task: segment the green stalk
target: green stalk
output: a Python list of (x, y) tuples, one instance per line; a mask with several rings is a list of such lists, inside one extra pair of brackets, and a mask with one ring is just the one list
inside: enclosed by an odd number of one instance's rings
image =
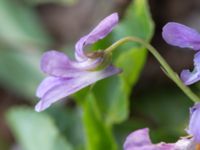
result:
[(83, 122), (86, 135), (86, 150), (117, 150), (117, 145), (115, 141), (115, 139), (112, 132), (112, 128), (108, 126), (106, 126), (105, 122), (100, 114), (98, 105), (96, 104), (96, 100), (93, 96), (92, 94), (90, 95), (88, 95), (84, 102), (82, 106), (83, 112)]
[(199, 97), (190, 90), (190, 88), (185, 85), (184, 84), (179, 77), (172, 69), (165, 60), (158, 52), (155, 48), (143, 40), (139, 38), (135, 37), (126, 37), (124, 38), (123, 38), (113, 44), (104, 51), (105, 53), (109, 53), (111, 52), (118, 47), (123, 44), (127, 42), (134, 42), (139, 43), (143, 46), (148, 49), (148, 50), (157, 60), (160, 63), (168, 77), (185, 93), (193, 102), (198, 102), (200, 101)]

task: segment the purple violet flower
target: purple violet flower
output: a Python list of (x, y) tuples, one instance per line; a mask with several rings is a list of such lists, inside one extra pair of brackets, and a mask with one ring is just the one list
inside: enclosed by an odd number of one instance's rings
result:
[(123, 146), (124, 150), (196, 150), (198, 149), (194, 149), (198, 146), (194, 141), (193, 138), (189, 139), (190, 138), (182, 138), (175, 143), (167, 143), (161, 142), (157, 144), (153, 144), (150, 139), (149, 134), (149, 130), (148, 128), (144, 128), (135, 131), (128, 135)]
[(150, 139), (149, 134), (149, 129), (147, 128), (143, 128), (145, 129), (140, 129), (135, 131), (128, 135), (128, 137), (127, 137), (123, 146), (124, 150), (175, 150), (175, 145), (173, 144), (169, 144), (162, 142), (158, 144), (153, 144)]
[(149, 134), (149, 129), (147, 128), (137, 130), (128, 135), (128, 136), (125, 141), (124, 146), (124, 150), (199, 150), (200, 146), (200, 125), (199, 127), (200, 121), (200, 103), (199, 103), (195, 105), (190, 109), (190, 118), (189, 125), (187, 131), (190, 136), (188, 137), (184, 137), (180, 139), (175, 143), (166, 143), (162, 142), (157, 144), (153, 144), (150, 139)]
[(108, 77), (121, 72), (121, 70), (111, 65), (110, 60), (110, 54), (106, 54), (102, 51), (90, 52), (85, 52), (84, 47), (90, 44), (94, 43), (108, 35), (117, 24), (118, 22), (118, 13), (113, 13), (100, 22), (89, 34), (83, 37), (76, 43), (75, 50), (75, 55), (76, 61), (73, 61), (64, 54), (64, 53), (52, 50), (47, 52), (43, 54), (41, 61), (41, 67), (42, 71), (48, 75), (42, 82), (39, 86), (37, 90), (36, 94), (40, 99), (40, 100), (34, 109), (39, 112), (46, 109), (53, 103), (80, 90), (81, 89), (97, 81)]
[[(200, 33), (199, 33), (195, 30), (184, 25), (178, 23), (170, 22), (171, 23), (167, 23), (163, 28), (163, 30), (162, 34), (163, 38), (167, 43), (171, 45), (176, 46), (183, 48), (190, 48), (196, 51), (200, 50)], [(197, 52), (194, 57), (194, 69), (191, 73), (188, 69), (182, 71), (180, 76), (181, 76), (182, 81), (187, 85), (190, 85), (200, 80), (200, 52)]]

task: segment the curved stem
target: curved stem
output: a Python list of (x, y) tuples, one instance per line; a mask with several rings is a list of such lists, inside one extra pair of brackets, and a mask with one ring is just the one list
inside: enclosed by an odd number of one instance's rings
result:
[(185, 85), (184, 84), (179, 77), (172, 69), (165, 60), (158, 52), (155, 48), (143, 40), (139, 38), (135, 37), (125, 37), (116, 42), (106, 49), (104, 52), (109, 53), (111, 52), (119, 46), (127, 42), (134, 42), (139, 43), (143, 46), (148, 49), (150, 53), (154, 56), (161, 65), (163, 68), (165, 72), (171, 80), (173, 80), (176, 84), (191, 100), (195, 102), (199, 102), (200, 101), (199, 97), (190, 90), (190, 88)]

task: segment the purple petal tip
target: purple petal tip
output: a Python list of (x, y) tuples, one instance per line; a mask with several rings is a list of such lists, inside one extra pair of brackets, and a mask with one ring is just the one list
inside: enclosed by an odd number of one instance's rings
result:
[(35, 111), (37, 112), (41, 112), (43, 110), (41, 106), (41, 102), (38, 102), (36, 106), (35, 107)]
[(200, 34), (195, 30), (182, 24), (174, 22), (168, 22), (163, 28), (162, 36), (163, 38), (167, 43), (171, 45), (176, 46), (183, 48), (190, 48), (194, 50), (199, 50), (200, 48)]
[(114, 18), (112, 19), (115, 20), (117, 23), (119, 20), (119, 16), (117, 12), (114, 13), (109, 16)]
[(40, 101), (36, 104), (35, 109), (35, 111), (38, 112), (44, 111), (46, 109), (50, 106), (50, 104), (46, 104), (44, 105), (42, 101)]
[(118, 23), (119, 17), (118, 18), (118, 13), (113, 13), (102, 20), (91, 32), (83, 37), (76, 43), (75, 48), (76, 49), (75, 54), (77, 60), (79, 61), (83, 61), (87, 59), (87, 57), (84, 52), (84, 47), (86, 46), (94, 43), (101, 39), (102, 39), (108, 35)]

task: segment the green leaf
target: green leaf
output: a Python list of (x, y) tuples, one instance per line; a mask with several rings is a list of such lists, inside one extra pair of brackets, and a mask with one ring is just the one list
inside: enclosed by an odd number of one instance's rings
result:
[[(146, 58), (146, 50), (143, 48), (133, 48), (128, 51), (121, 54), (117, 60), (116, 65), (120, 67), (121, 69), (123, 66), (123, 72), (120, 76), (127, 86), (130, 86), (134, 84), (137, 80), (140, 74), (142, 68), (145, 62)], [(130, 57), (132, 59), (126, 59)], [(130, 66), (131, 63), (131, 68)]]
[(44, 113), (38, 113), (33, 110), (26, 107), (16, 107), (8, 111), (6, 116), (8, 121), (8, 123), (15, 137), (24, 150), (72, 150), (72, 148), (70, 144), (66, 141), (59, 132), (53, 121), (51, 117)]
[[(127, 9), (123, 18), (119, 25), (114, 31), (113, 33), (113, 37), (114, 41), (118, 40), (123, 37), (130, 36), (135, 36), (143, 39), (147, 41), (149, 41), (151, 38), (153, 34), (154, 29), (154, 25), (152, 20), (151, 17), (149, 10), (148, 0), (134, 0), (129, 6)], [(118, 51), (121, 53), (123, 53), (123, 51), (134, 47), (139, 45), (136, 43), (128, 43), (128, 44), (121, 46)]]
[(50, 114), (54, 119), (56, 125), (61, 133), (67, 138), (69, 142), (73, 144), (73, 146), (74, 150), (83, 150), (85, 146), (85, 139), (84, 132), (81, 115), (82, 115), (82, 110), (81, 112), (80, 107), (70, 108), (72, 107), (68, 107), (66, 108), (61, 102), (61, 105), (57, 105), (57, 107), (54, 106), (52, 109), (48, 109), (48, 114)]
[[(146, 52), (145, 49), (141, 48), (134, 48), (130, 50), (125, 52), (120, 55), (116, 62), (116, 65), (123, 69), (123, 72), (119, 75), (114, 76), (97, 83), (93, 88), (93, 91), (99, 107), (101, 111), (106, 123), (109, 124), (118, 123), (125, 119), (127, 117), (128, 109), (129, 96), (130, 94), (132, 85), (134, 85), (138, 79), (141, 70), (144, 64), (146, 56)], [(130, 66), (131, 63), (131, 68)]]
[[(113, 76), (98, 82), (90, 89), (88, 98), (85, 99), (83, 96), (75, 96), (78, 98), (78, 102), (83, 105), (83, 116), (86, 132), (87, 140), (89, 149), (116, 149), (116, 145), (112, 134), (112, 128), (113, 124), (122, 122), (126, 119), (128, 114), (129, 100), (130, 93), (132, 88), (137, 81), (141, 71), (146, 59), (147, 51), (140, 45), (132, 44), (130, 45), (122, 46), (117, 49), (118, 50), (113, 52), (114, 58), (113, 62), (117, 67), (122, 68), (123, 72), (119, 75)], [(153, 33), (153, 24), (149, 12), (148, 5), (146, 0), (135, 0), (130, 6), (126, 12), (124, 17), (120, 23), (118, 28), (111, 34), (106, 38), (97, 43), (93, 48), (98, 49), (102, 49), (109, 44), (126, 36), (138, 36), (148, 41), (150, 40)], [(107, 141), (111, 141), (108, 144)]]

